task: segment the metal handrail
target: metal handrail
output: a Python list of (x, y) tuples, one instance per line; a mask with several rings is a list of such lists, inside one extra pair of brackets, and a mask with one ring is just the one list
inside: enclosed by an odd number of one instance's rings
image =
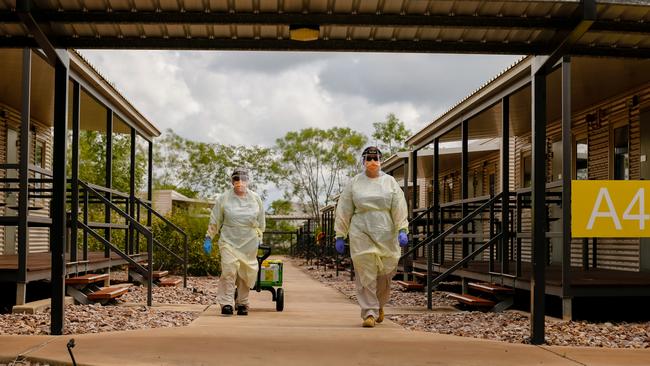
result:
[(420, 213), (415, 217), (409, 221), (409, 225), (415, 222), (431, 212), (435, 209), (435, 206), (430, 206), (430, 207)]
[[(102, 192), (105, 193), (109, 193), (113, 195), (117, 196), (121, 198), (130, 198), (130, 194), (113, 189), (97, 185), (79, 180), (78, 180), (80, 185), (82, 185), (85, 187), (93, 189), (94, 193)], [(72, 180), (73, 179), (68, 179), (69, 184)]]
[(439, 235), (434, 237), (434, 233), (416, 245), (411, 248), (405, 253), (400, 257), (400, 260), (411, 254), (415, 251), (421, 247), (425, 245), (433, 245), (441, 242), (445, 237), (454, 232), (461, 226), (471, 221), (474, 217), (483, 212), (484, 209), (495, 202), (501, 198), (502, 194), (503, 193), (499, 193), (486, 202), (480, 206), (475, 210), (453, 225), (448, 229)]
[(154, 243), (165, 250), (169, 253), (173, 255), (177, 260), (183, 264), (183, 268), (184, 272), (183, 277), (183, 285), (186, 289), (187, 285), (187, 279), (188, 257), (189, 253), (188, 242), (188, 236), (186, 232), (166, 218), (161, 214), (155, 210), (148, 204), (138, 197), (134, 197), (134, 201), (140, 206), (143, 206), (146, 210), (152, 214), (157, 217), (167, 225), (171, 227), (178, 232), (183, 236), (184, 244), (184, 249), (183, 258), (182, 258), (158, 241), (154, 239)]
[(144, 202), (144, 201), (137, 197), (135, 197), (135, 200), (142, 206), (143, 206), (149, 211), (168, 225), (173, 227), (176, 231), (180, 232), (182, 235), (187, 236), (187, 234), (179, 227), (170, 221), (161, 214), (153, 209), (150, 205)]
[(90, 193), (98, 197), (109, 209), (113, 209), (121, 216), (127, 220), (134, 228), (145, 236), (147, 240), (148, 246), (147, 250), (149, 267), (146, 270), (127, 255), (93, 230), (84, 222), (79, 222), (75, 215), (73, 216), (77, 224), (85, 230), (83, 231), (90, 234), (135, 267), (142, 275), (144, 273), (140, 271), (146, 271), (148, 287), (147, 305), (151, 307), (152, 303), (153, 271), (153, 246), (154, 244), (153, 235), (150, 230), (141, 224), (136, 220), (118, 207), (106, 197), (98, 192), (87, 183), (78, 179), (78, 183), (86, 192), (86, 196)]
[(471, 260), (473, 260), (475, 256), (479, 254), (495, 242), (501, 239), (503, 232), (500, 232), (478, 248), (461, 260), (452, 266), (444, 272), (431, 281), (431, 288), (436, 286), (452, 273), (465, 264)]

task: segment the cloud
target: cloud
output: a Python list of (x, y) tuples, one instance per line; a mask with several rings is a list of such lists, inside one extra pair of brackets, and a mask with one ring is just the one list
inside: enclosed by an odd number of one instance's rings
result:
[(424, 54), (316, 53), (276, 52), (81, 51), (148, 119), (162, 130), (169, 127), (186, 138), (219, 143), (273, 145), (276, 139), (290, 131), (308, 127), (347, 126), (370, 136), (373, 122), (381, 121), (392, 111), (415, 133), (433, 119), (514, 61), (515, 56), (473, 56)]

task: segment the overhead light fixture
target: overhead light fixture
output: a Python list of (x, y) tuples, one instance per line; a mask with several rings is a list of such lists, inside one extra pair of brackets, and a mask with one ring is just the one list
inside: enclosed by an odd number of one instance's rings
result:
[(320, 29), (319, 25), (295, 24), (297, 25), (290, 25), (290, 39), (297, 41), (313, 41), (318, 40), (320, 33)]

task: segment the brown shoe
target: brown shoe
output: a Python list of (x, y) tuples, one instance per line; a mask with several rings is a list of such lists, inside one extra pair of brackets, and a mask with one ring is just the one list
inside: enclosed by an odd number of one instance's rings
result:
[(384, 309), (382, 308), (379, 309), (379, 314), (377, 320), (376, 318), (376, 323), (382, 323), (384, 319)]
[(375, 327), (375, 319), (373, 316), (369, 316), (363, 321), (362, 325), (363, 327), (367, 327), (370, 328)]

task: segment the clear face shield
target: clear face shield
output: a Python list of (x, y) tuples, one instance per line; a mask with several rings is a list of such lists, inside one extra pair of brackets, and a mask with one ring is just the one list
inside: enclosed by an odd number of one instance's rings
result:
[(370, 148), (366, 149), (362, 155), (362, 162), (365, 171), (372, 174), (376, 174), (380, 171), (381, 167), (382, 153), (377, 149)]
[(231, 180), (233, 187), (234, 188), (236, 192), (241, 192), (245, 191), (248, 186), (249, 178), (248, 174), (246, 171), (240, 170), (236, 170), (231, 176)]

